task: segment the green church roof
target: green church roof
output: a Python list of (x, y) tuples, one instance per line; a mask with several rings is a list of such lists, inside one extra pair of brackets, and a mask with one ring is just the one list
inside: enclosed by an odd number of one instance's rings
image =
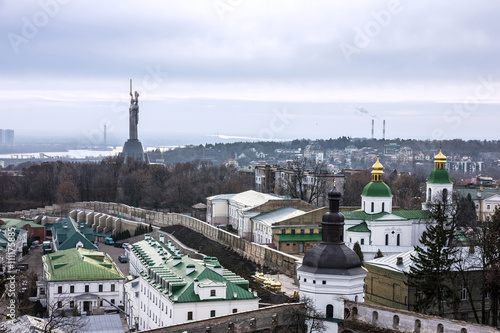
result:
[(449, 175), (448, 171), (444, 169), (434, 169), (431, 173), (427, 182), (427, 183), (442, 184), (451, 184), (452, 182)]
[(367, 226), (366, 222), (363, 222), (359, 224), (354, 226), (347, 229), (347, 231), (354, 232), (361, 232), (359, 233), (366, 232), (370, 232), (371, 234), (371, 231)]
[(124, 275), (117, 267), (108, 254), (102, 252), (80, 248), (74, 248), (68, 250), (60, 251), (42, 256), (42, 259), (47, 279), (47, 281), (79, 281), (102, 280), (117, 280), (124, 279)]
[(364, 187), (362, 194), (362, 196), (375, 197), (392, 197), (392, 193), (388, 185), (383, 182), (379, 181), (372, 181)]

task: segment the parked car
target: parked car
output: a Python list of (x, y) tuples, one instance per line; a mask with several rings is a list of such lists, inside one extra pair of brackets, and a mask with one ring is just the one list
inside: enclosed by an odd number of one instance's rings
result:
[(122, 246), (124, 248), (129, 248), (130, 247), (130, 243), (123, 243)]
[(104, 239), (104, 243), (108, 245), (113, 245), (114, 243), (114, 242), (113, 238), (109, 237), (107, 237)]
[(120, 263), (126, 263), (128, 262), (128, 258), (126, 256), (122, 255), (121, 255), (117, 257), (119, 258), (118, 259)]
[(114, 242), (114, 247), (120, 247), (118, 248), (122, 247), (123, 243), (121, 242)]

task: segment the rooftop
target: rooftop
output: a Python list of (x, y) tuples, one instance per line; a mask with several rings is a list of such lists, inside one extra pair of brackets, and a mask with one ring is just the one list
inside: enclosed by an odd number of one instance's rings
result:
[(60, 251), (42, 256), (42, 259), (47, 281), (77, 281), (100, 280), (117, 280), (124, 279), (124, 275), (115, 264), (108, 254), (102, 252), (81, 248), (71, 249)]
[(252, 220), (261, 222), (268, 226), (272, 226), (276, 223), (288, 219), (305, 214), (305, 212), (299, 209), (294, 208), (290, 207), (283, 207), (285, 208), (280, 208), (270, 212), (265, 212), (258, 215), (252, 218)]
[(200, 288), (212, 286), (225, 287), (226, 293), (225, 298), (215, 299), (211, 299), (208, 301), (229, 300), (239, 300), (258, 299), (258, 297), (248, 290), (249, 286), (249, 282), (239, 276), (228, 270), (223, 268), (215, 257), (206, 257), (202, 260), (196, 260), (189, 257), (181, 255), (171, 242), (163, 243), (152, 238), (135, 243), (130, 248), (146, 268), (140, 275), (172, 302), (182, 303), (187, 302), (197, 302), (202, 301), (194, 287)]

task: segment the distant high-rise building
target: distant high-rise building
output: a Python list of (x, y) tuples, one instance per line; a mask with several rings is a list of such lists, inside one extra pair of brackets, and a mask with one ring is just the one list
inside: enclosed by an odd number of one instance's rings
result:
[(6, 129), (8, 130), (4, 130), (4, 144), (10, 146), (14, 145), (14, 130), (10, 129)]
[(0, 129), (0, 146), (13, 146), (14, 144), (14, 130), (10, 129)]

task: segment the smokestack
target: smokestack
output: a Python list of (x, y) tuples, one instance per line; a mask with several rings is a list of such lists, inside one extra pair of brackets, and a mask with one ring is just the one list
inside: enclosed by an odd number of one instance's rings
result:
[(103, 138), (104, 148), (108, 147), (107, 146), (107, 141), (106, 143), (107, 137), (106, 139), (107, 132), (106, 134), (107, 128), (106, 124), (105, 126), (104, 124), (104, 133)]
[(372, 119), (372, 125), (371, 134), (371, 138), (374, 139), (374, 119)]
[(385, 120), (383, 120), (383, 140), (385, 140)]

